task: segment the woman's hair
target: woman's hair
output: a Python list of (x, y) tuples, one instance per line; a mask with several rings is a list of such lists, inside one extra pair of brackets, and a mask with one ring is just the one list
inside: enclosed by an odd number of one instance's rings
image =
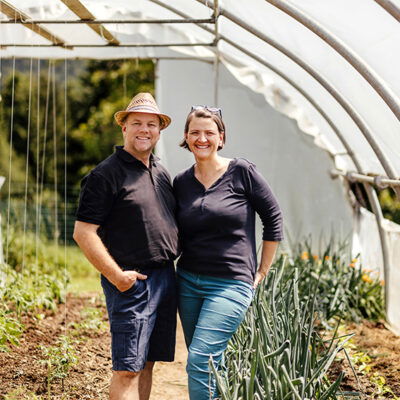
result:
[[(185, 136), (188, 133), (191, 120), (195, 117), (198, 118), (208, 118), (213, 120), (216, 124), (219, 132), (223, 134), (223, 141), (222, 146), (219, 146), (217, 150), (221, 150), (226, 141), (226, 137), (225, 126), (219, 113), (213, 112), (206, 108), (197, 108), (191, 111), (188, 115), (185, 123), (184, 132)], [(184, 138), (178, 146), (185, 148), (190, 151), (189, 147), (186, 142), (186, 138)]]

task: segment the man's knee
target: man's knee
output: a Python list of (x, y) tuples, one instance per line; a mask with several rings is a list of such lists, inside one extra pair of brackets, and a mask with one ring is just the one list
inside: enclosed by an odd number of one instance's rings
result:
[(116, 379), (121, 382), (128, 383), (132, 382), (136, 379), (138, 378), (141, 373), (141, 371), (136, 372), (128, 371), (113, 371), (113, 375), (114, 379)]

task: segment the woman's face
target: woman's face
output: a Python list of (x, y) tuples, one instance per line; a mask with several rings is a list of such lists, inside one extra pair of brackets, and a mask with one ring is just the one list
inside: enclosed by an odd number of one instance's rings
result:
[(201, 159), (206, 159), (215, 156), (219, 146), (222, 146), (223, 142), (223, 133), (219, 132), (217, 125), (211, 118), (205, 118), (193, 117), (189, 125), (188, 131), (186, 134), (186, 142), (196, 158)]

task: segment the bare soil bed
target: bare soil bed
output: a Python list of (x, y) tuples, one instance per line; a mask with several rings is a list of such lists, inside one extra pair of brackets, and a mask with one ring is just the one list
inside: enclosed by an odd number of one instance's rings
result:
[[(102, 298), (97, 294), (87, 294), (78, 296), (69, 295), (66, 305), (60, 305), (56, 312), (47, 312), (43, 319), (24, 318), (25, 330), (21, 338), (19, 347), (13, 346), (10, 352), (0, 352), (0, 399), (48, 399), (48, 391), (46, 367), (40, 360), (44, 358), (38, 345), (53, 346), (60, 335), (71, 333), (70, 322), (79, 323), (82, 319), (81, 310), (88, 307), (101, 309), (106, 322), (106, 314)], [(110, 340), (108, 329), (86, 330), (77, 337), (78, 342), (74, 345), (78, 355), (78, 364), (74, 365), (62, 388), (61, 380), (54, 380), (50, 389), (52, 399), (82, 399), (100, 400), (107, 399), (108, 387), (111, 374)], [(400, 396), (400, 338), (394, 335), (382, 325), (365, 322), (348, 328), (357, 334), (353, 341), (356, 347), (371, 356), (371, 369), (366, 376), (358, 371), (358, 383), (345, 360), (335, 362), (335, 371), (345, 370), (346, 374), (342, 387), (345, 391), (362, 392), (367, 400), (378, 398), (377, 387), (370, 378), (375, 373), (385, 378), (385, 384), (391, 388), (395, 395)], [(180, 326), (177, 333), (177, 343), (175, 363), (156, 363), (151, 400), (188, 400), (185, 369), (186, 351)], [(386, 393), (383, 398), (395, 398), (390, 393)]]

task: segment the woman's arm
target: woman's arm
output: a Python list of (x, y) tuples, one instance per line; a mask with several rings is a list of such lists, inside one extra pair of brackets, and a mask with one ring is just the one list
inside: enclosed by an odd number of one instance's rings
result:
[(272, 264), (279, 242), (271, 241), (263, 241), (261, 260), (260, 265), (256, 273), (254, 284), (255, 289), (259, 284), (266, 276)]

